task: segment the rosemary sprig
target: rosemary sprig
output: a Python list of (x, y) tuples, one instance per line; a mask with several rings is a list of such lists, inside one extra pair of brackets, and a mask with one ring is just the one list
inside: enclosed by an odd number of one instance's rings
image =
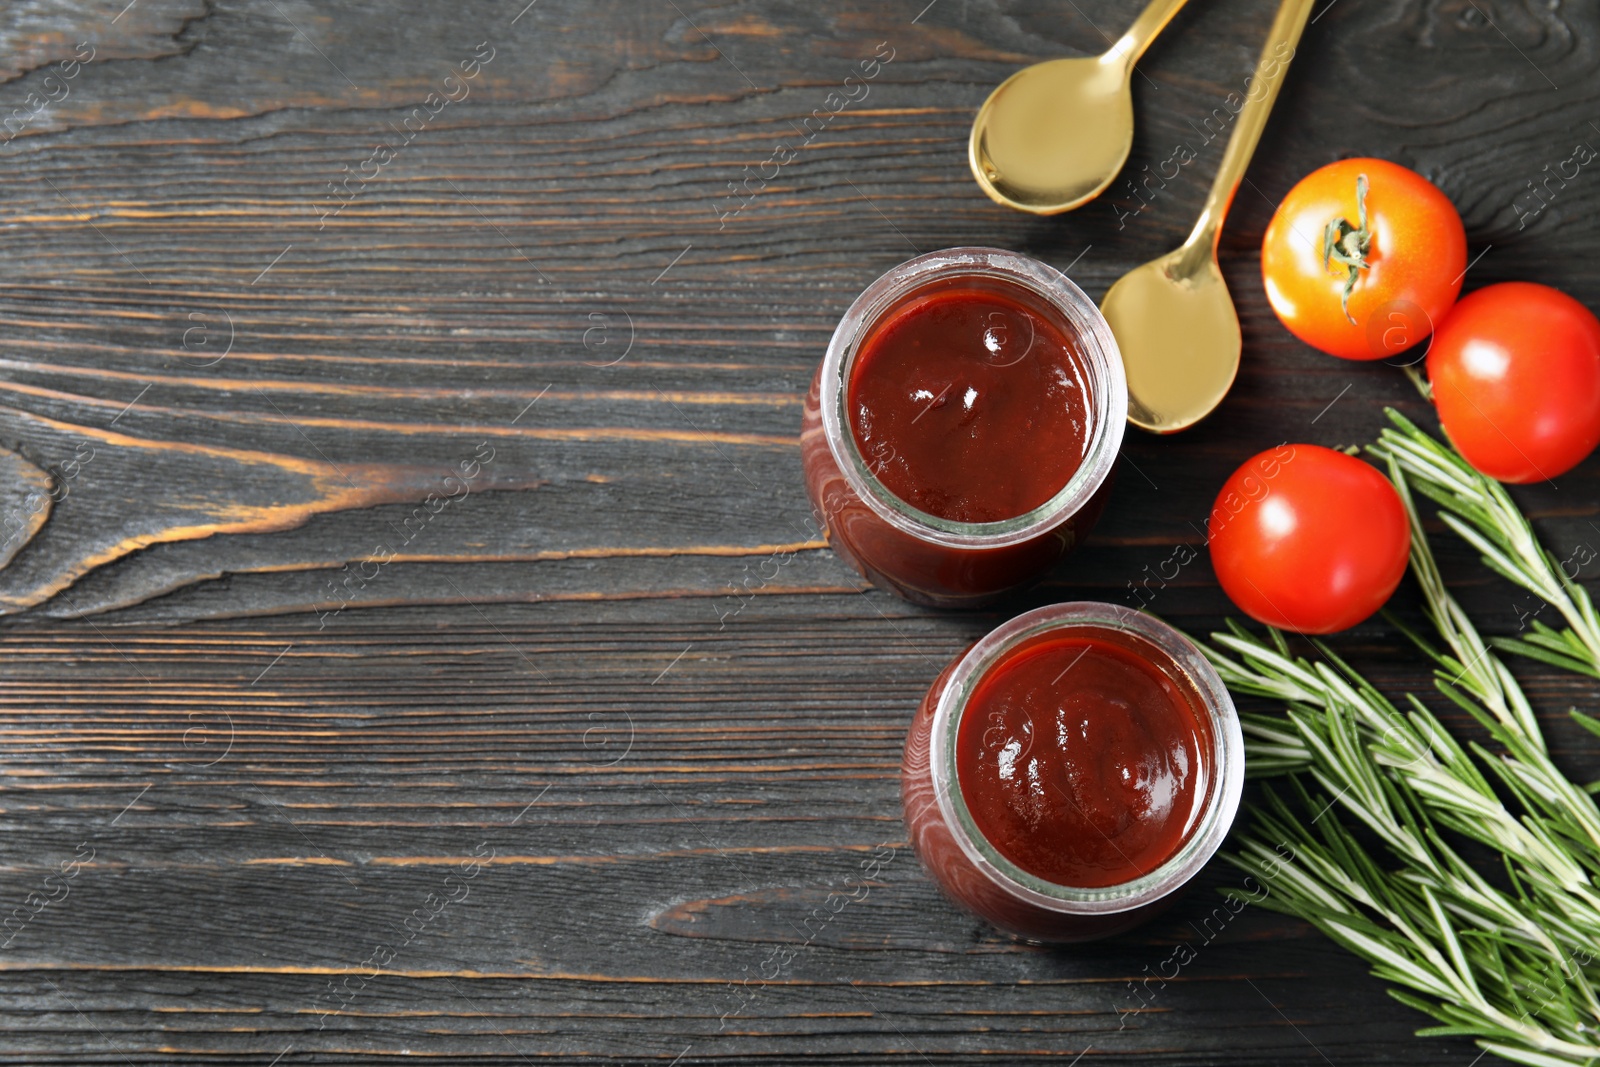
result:
[[(1390, 408), (1386, 411), (1394, 427), (1384, 429), (1372, 453), (1396, 463), (1416, 489), (1441, 506), (1440, 519), (1479, 552), (1485, 565), (1553, 607), (1568, 624), (1559, 630), (1535, 619), (1527, 636), (1490, 638), (1493, 647), (1578, 673), (1600, 678), (1600, 615), (1588, 593), (1567, 570), (1566, 563), (1541, 545), (1528, 522), (1500, 483), (1476, 471), (1458, 454)], [(1589, 731), (1600, 736), (1600, 719), (1573, 708), (1568, 715)], [(1600, 780), (1583, 787), (1587, 793), (1600, 792)]]
[[(1291, 772), (1291, 798), (1271, 789), (1233, 862), (1269, 883), (1265, 905), (1304, 918), (1373, 964), (1374, 973), (1398, 986), (1390, 994), (1442, 1023), (1422, 1033), (1467, 1035), (1503, 1059), (1546, 1067), (1600, 1061), (1600, 948), (1600, 809), (1552, 763), (1535, 715), (1520, 687), (1442, 584), (1411, 495), (1411, 484), (1447, 509), (1446, 521), (1484, 554), (1489, 565), (1533, 591), (1567, 597), (1574, 648), (1582, 646), (1581, 625), (1600, 635), (1589, 599), (1542, 547), (1508, 497), (1422, 431), (1395, 415), (1398, 431), (1386, 431), (1378, 449), (1411, 517), (1412, 563), (1442, 648), (1410, 635), (1434, 662), (1438, 690), (1482, 724), (1501, 751), (1456, 743), (1421, 702), (1408, 694), (1404, 713), (1318, 641), (1319, 661), (1294, 656), (1280, 633), (1263, 642), (1234, 624), (1207, 652), (1231, 690), (1284, 701), (1285, 715), (1245, 715), (1247, 753), (1255, 775)], [(1505, 857), (1505, 886), (1494, 885), (1461, 856), (1444, 831), (1487, 845)], [(1340, 817), (1353, 817), (1383, 845), (1376, 856)], [(1307, 775), (1323, 793), (1307, 789)]]
[[(1414, 425), (1401, 414), (1389, 408), (1387, 413), (1394, 427), (1385, 429), (1371, 451), (1380, 457), (1393, 459), (1418, 491), (1441, 506), (1441, 520), (1479, 552), (1486, 566), (1554, 607), (1568, 625), (1561, 631), (1535, 620), (1528, 638), (1493, 638), (1496, 647), (1594, 677), (1600, 677), (1600, 615), (1586, 590), (1568, 573), (1563, 561), (1542, 547), (1528, 522), (1500, 483), (1476, 471), (1460, 455)], [(1591, 718), (1588, 728), (1600, 730)]]

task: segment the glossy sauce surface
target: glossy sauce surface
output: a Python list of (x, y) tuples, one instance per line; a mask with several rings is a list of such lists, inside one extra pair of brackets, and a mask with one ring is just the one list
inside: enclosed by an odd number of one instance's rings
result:
[(992, 522), (1016, 517), (1043, 505), (1066, 485), (1083, 461), (1091, 428), (1083, 361), (1063, 322), (1042, 312), (1037, 298), (1013, 286), (977, 282), (918, 294), (887, 314), (862, 341), (848, 383), (849, 426), (866, 464), (890, 492), (923, 512), (958, 522)]
[(1139, 648), (1119, 638), (1080, 633), (1051, 635), (1016, 649), (980, 679), (962, 715), (956, 739), (956, 768), (961, 794), (981, 834), (1005, 857), (1030, 874), (1058, 885), (1092, 889), (1121, 884), (1158, 868), (1182, 846), (1204, 809), (1211, 739), (1196, 697), (1153, 661), (1160, 650)]

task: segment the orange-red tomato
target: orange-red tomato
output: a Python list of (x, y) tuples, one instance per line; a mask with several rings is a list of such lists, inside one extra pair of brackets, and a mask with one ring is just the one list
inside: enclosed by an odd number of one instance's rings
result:
[(1224, 484), (1209, 519), (1208, 540), (1213, 567), (1224, 590), (1239, 608), (1263, 624), (1303, 633), (1324, 634), (1348, 628), (1365, 619), (1385, 603), (1403, 577), (1408, 560), (1410, 536), (1405, 508), (1392, 484), (1372, 466), (1350, 455), (1318, 446), (1299, 444), (1263, 452), (1242, 465)]
[[(1455, 302), (1466, 266), (1466, 237), (1459, 214), (1444, 194), (1415, 172), (1381, 159), (1357, 158), (1332, 163), (1311, 173), (1293, 187), (1278, 207), (1266, 231), (1262, 248), (1262, 274), (1269, 302), (1284, 325), (1302, 341), (1332, 355), (1359, 361), (1394, 356), (1427, 336)], [(1358, 185), (1366, 185), (1364, 230)], [(1331, 258), (1326, 251), (1329, 226), (1336, 240)], [(1352, 274), (1347, 309), (1340, 299)]]
[(1600, 320), (1577, 300), (1551, 287), (1531, 283), (1511, 282), (1487, 286), (1463, 298), (1438, 326), (1426, 362), (1441, 423), (1454, 446), (1478, 471), (1505, 482), (1522, 483), (1551, 479), (1579, 464), (1600, 442)]

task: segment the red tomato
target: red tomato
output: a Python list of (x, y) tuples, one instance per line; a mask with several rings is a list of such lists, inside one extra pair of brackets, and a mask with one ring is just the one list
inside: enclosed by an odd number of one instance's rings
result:
[(1294, 186), (1276, 210), (1263, 239), (1261, 265), (1267, 297), (1281, 322), (1302, 341), (1332, 355), (1355, 360), (1372, 360), (1395, 355), (1426, 337), (1449, 310), (1458, 295), (1466, 265), (1466, 238), (1461, 218), (1447, 197), (1427, 180), (1404, 167), (1379, 159), (1356, 157), (1320, 167)]
[(1214, 569), (1223, 589), (1238, 607), (1257, 620), (1277, 628), (1312, 634), (1330, 633), (1353, 626), (1383, 606), (1407, 569), (1410, 535), (1407, 516), (1395, 488), (1377, 469), (1355, 457), (1319, 446), (1299, 444), (1262, 452), (1241, 466), (1224, 485), (1210, 515), (1208, 540)]
[(1600, 442), (1600, 320), (1577, 300), (1555, 289), (1533, 283), (1509, 282), (1489, 286), (1464, 297), (1439, 325), (1427, 358), (1427, 369), (1442, 426), (1457, 449), (1478, 471), (1505, 482), (1522, 483), (1551, 479), (1579, 464)]

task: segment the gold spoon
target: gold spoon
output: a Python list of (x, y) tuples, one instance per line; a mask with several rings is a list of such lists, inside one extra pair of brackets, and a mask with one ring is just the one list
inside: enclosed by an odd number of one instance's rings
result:
[(1210, 413), (1229, 391), (1240, 362), (1242, 340), (1237, 314), (1217, 262), (1217, 243), (1226, 214), (1267, 121), (1314, 0), (1283, 0), (1252, 78), (1246, 81), (1246, 95), (1203, 210), (1187, 241), (1175, 251), (1132, 270), (1113, 285), (1100, 304), (1117, 341), (1126, 371), (1130, 422), (1148, 432), (1171, 433), (1186, 429)]
[(1120, 171), (1133, 143), (1133, 116), (1130, 80), (1137, 59), (1187, 0), (1152, 0), (1131, 27), (1108, 52), (1096, 57), (1061, 59), (1035, 64), (1015, 73), (992, 92), (976, 116), (969, 141), (969, 162), (976, 180), (990, 198), (1002, 205), (1045, 216), (1074, 209), (1100, 194)]

